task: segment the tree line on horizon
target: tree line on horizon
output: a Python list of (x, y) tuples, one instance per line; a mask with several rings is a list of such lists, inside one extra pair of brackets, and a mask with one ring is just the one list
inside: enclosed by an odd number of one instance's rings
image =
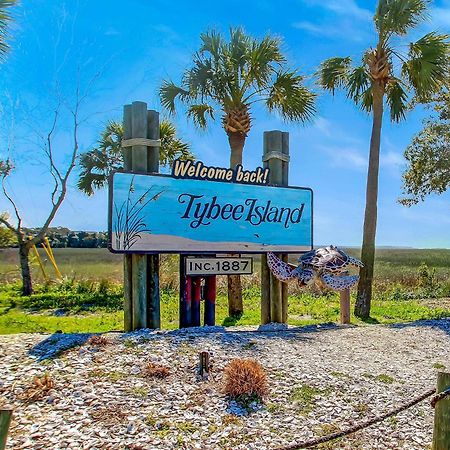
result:
[[(368, 318), (370, 314), (376, 233), (380, 145), (383, 120), (386, 111), (392, 123), (405, 120), (407, 113), (419, 104), (434, 105), (439, 116), (426, 122), (424, 128), (413, 140), (404, 154), (409, 165), (403, 177), (405, 198), (400, 201), (407, 206), (416, 203), (429, 194), (444, 192), (450, 183), (449, 154), (449, 62), (450, 48), (448, 35), (436, 32), (427, 33), (407, 46), (398, 42), (428, 18), (430, 3), (426, 0), (379, 0), (373, 20), (375, 34), (373, 44), (356, 60), (344, 55), (330, 58), (322, 62), (314, 75), (315, 84), (319, 89), (332, 95), (341, 89), (356, 106), (372, 117), (372, 130), (369, 147), (369, 159), (361, 259), (364, 264), (358, 285), (355, 312), (358, 317)], [(169, 79), (163, 81), (159, 92), (162, 106), (171, 116), (180, 110), (200, 129), (205, 129), (218, 118), (228, 138), (230, 149), (230, 168), (241, 164), (245, 142), (253, 124), (252, 111), (255, 104), (262, 104), (268, 112), (276, 112), (287, 121), (306, 123), (315, 117), (317, 92), (304, 74), (288, 66), (279, 38), (267, 35), (260, 40), (250, 36), (241, 27), (231, 28), (228, 37), (213, 29), (200, 35), (200, 47), (193, 56), (191, 65), (179, 77), (179, 84)], [(119, 121), (110, 121), (102, 133), (97, 146), (79, 156), (80, 175), (77, 186), (88, 195), (105, 186), (107, 177), (111, 170), (123, 167), (123, 157), (120, 147), (123, 130)], [(177, 157), (193, 158), (189, 145), (177, 136), (176, 128), (169, 120), (161, 121), (161, 164), (168, 165)], [(230, 315), (239, 316), (243, 313), (242, 294), (239, 276), (229, 277), (228, 292)], [(27, 242), (21, 242), (22, 227), (13, 227), (4, 214), (0, 222), (16, 234), (21, 248), (26, 251)], [(8, 162), (0, 162), (0, 174), (4, 182), (12, 169)]]

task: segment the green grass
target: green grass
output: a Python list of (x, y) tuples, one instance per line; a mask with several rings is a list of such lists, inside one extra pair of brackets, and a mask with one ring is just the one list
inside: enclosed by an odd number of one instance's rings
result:
[[(123, 325), (122, 256), (109, 253), (106, 249), (55, 249), (55, 257), (65, 278), (61, 281), (44, 283), (37, 266), (33, 265), (33, 274), (35, 281), (35, 294), (29, 297), (21, 297), (16, 249), (0, 250), (0, 333), (35, 332), (103, 332), (111, 330), (121, 330)], [(450, 250), (381, 249), (377, 251), (376, 274), (371, 322), (378, 323), (393, 323), (445, 317), (450, 315)], [(289, 285), (289, 324), (299, 326), (339, 321), (339, 294), (321, 296), (309, 289), (299, 289), (294, 282)], [(226, 277), (218, 277), (218, 296), (216, 306), (216, 323), (223, 326), (240, 325), (255, 325), (260, 323), (259, 261), (255, 256), (255, 275), (243, 277), (244, 315), (238, 319), (227, 317)], [(173, 255), (164, 255), (161, 260), (161, 316), (162, 328), (173, 329), (178, 327), (178, 258)], [(52, 313), (58, 309), (64, 310), (65, 316), (56, 316)], [(352, 316), (352, 324), (363, 324), (360, 320)], [(348, 249), (349, 253), (357, 255), (356, 249)], [(424, 269), (423, 262), (429, 265)]]

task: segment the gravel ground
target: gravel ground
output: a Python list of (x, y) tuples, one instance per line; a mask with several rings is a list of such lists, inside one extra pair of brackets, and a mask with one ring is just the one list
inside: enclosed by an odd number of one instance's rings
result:
[[(111, 343), (101, 348), (84, 344), (89, 335), (27, 334), (0, 336), (0, 359), (2, 363), (0, 378), (0, 402), (12, 405), (15, 409), (7, 449), (126, 449), (130, 450), (171, 449), (269, 449), (336, 431), (394, 407), (435, 385), (437, 368), (450, 367), (450, 319), (389, 326), (375, 325), (355, 327), (315, 326), (270, 332), (247, 328), (222, 329), (218, 327), (165, 332), (113, 333), (106, 335)], [(330, 449), (428, 449), (431, 445), (433, 412), (427, 400), (384, 422), (322, 447)], [(221, 392), (223, 367), (235, 357), (255, 358), (265, 367), (269, 379), (270, 393), (264, 405), (250, 412), (230, 403)], [(29, 402), (21, 400), (34, 376), (48, 373), (54, 382), (54, 388), (40, 400)], [(212, 352), (212, 375), (208, 381), (198, 381), (195, 370), (199, 353), (202, 349)], [(170, 375), (162, 380), (145, 377), (141, 369), (149, 361), (170, 366)]]

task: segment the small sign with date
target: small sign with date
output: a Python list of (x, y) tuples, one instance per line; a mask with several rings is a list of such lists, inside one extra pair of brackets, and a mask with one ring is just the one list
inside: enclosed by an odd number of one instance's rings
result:
[(250, 257), (228, 257), (206, 258), (202, 258), (186, 257), (186, 275), (190, 276), (213, 275), (238, 275), (253, 274), (253, 259)]

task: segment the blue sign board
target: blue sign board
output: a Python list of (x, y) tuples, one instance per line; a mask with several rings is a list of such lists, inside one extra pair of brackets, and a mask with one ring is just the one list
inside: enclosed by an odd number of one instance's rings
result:
[(109, 231), (109, 247), (112, 252), (153, 253), (260, 253), (270, 251), (292, 253), (308, 251), (312, 248), (312, 190), (308, 188), (285, 187), (192, 179), (175, 178), (171, 176), (154, 174), (150, 175), (115, 171), (110, 182)]

